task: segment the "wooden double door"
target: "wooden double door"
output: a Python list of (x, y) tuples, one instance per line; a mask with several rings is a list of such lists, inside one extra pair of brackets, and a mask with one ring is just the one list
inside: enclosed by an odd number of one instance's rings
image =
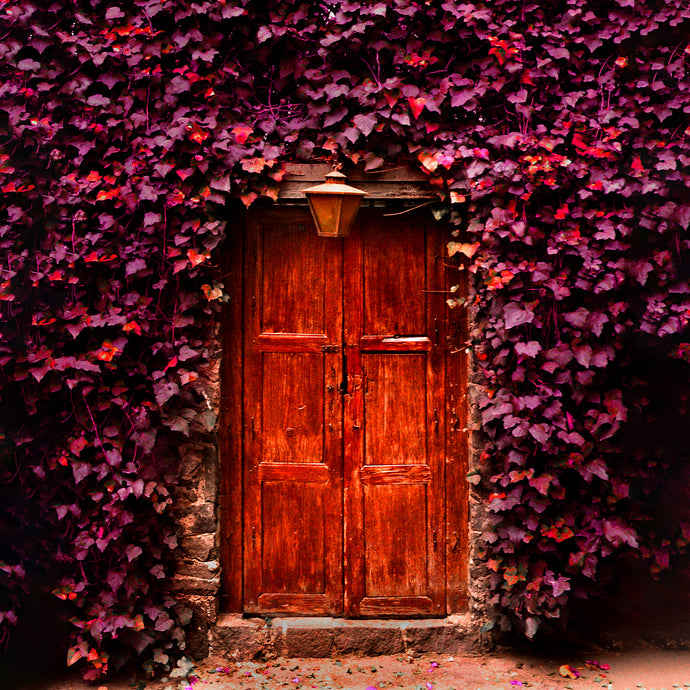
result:
[(247, 217), (243, 283), (242, 480), (243, 611), (256, 614), (341, 615), (351, 617), (438, 616), (463, 607), (466, 572), (466, 514), (462, 363), (448, 357), (446, 253), (441, 230), (432, 218), (414, 214), (391, 218), (372, 210), (362, 210), (348, 239), (318, 238), (307, 209), (287, 208)]

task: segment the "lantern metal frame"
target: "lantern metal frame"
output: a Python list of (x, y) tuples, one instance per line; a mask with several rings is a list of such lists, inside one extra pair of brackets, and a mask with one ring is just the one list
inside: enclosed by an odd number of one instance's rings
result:
[(346, 176), (335, 170), (326, 175), (326, 179), (324, 183), (302, 190), (306, 197), (315, 223), (318, 235), (322, 237), (348, 237), (363, 198), (367, 193), (345, 183)]

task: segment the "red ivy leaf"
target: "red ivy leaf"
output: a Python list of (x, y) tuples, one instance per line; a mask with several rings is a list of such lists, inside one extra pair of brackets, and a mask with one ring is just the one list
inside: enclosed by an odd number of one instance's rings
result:
[(249, 136), (254, 132), (253, 128), (247, 125), (238, 125), (231, 130), (231, 134), (235, 137), (236, 142), (239, 144), (245, 144)]
[(202, 144), (210, 135), (202, 129), (198, 124), (194, 123), (192, 126), (187, 128), (190, 133), (190, 138), (199, 144)]
[(209, 259), (209, 255), (207, 252), (199, 252), (195, 249), (192, 248), (187, 251), (187, 256), (192, 266), (195, 267)]
[(415, 119), (418, 119), (424, 109), (427, 100), (423, 97), (419, 97), (415, 98), (411, 97), (407, 99), (408, 101), (410, 109)]

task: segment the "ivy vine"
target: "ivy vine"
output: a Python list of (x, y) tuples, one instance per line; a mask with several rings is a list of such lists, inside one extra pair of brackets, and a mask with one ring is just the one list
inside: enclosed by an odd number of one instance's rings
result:
[(249, 205), (260, 197), (276, 198), (286, 161), (331, 158), (373, 171), (411, 161), (427, 173), (458, 233), (448, 250), (474, 277), (472, 347), (485, 384), (478, 405), (486, 446), (473, 476), (487, 486), (491, 527), (483, 537), (497, 613), (533, 636), (542, 621), (562, 616), (572, 599), (596, 591), (609, 565), (628, 553), (664, 569), (690, 539), (690, 523), (664, 524), (653, 502), (665, 485), (665, 470), (687, 451), (687, 438), (649, 443), (634, 434), (658, 413), (664, 396), (654, 393), (649, 367), (658, 365), (676, 385), (673, 412), (680, 420), (686, 412), (690, 361), (688, 239), (690, 9), (681, 0), (627, 0), (539, 2), (423, 0), (311, 2), (228, 0), (0, 1), (0, 581), (0, 639), (8, 637), (37, 581), (72, 608), (74, 632), (68, 663), (80, 662), (92, 680), (135, 656), (164, 667), (184, 641), (185, 612), (168, 592), (176, 542), (170, 507), (179, 440), (197, 426), (213, 427), (195, 385), (199, 369), (210, 362), (208, 335), (224, 292), (214, 268), (224, 235), (229, 193)]

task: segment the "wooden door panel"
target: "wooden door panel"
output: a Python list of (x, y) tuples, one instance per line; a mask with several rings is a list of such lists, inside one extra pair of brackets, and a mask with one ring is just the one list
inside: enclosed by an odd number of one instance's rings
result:
[(424, 596), (428, 593), (426, 522), (426, 485), (396, 484), (392, 485), (369, 485), (364, 488), (364, 516), (365, 570), (366, 576), (365, 597)]
[(339, 614), (342, 610), (342, 459), (341, 438), (342, 402), (338, 390), (342, 377), (342, 319), (341, 256), (339, 244), (315, 236), (307, 210), (250, 216), (246, 238), (245, 315), (244, 528), (244, 611), (265, 613)]
[(260, 239), (259, 258), (262, 269), (259, 293), (267, 298), (263, 304), (261, 316), (261, 333), (325, 333), (325, 310), (328, 299), (325, 271), (329, 263), (326, 259), (326, 252), (333, 249), (314, 233), (308, 216), (300, 219), (298, 213), (288, 223), (277, 221), (263, 225)]
[(346, 501), (345, 610), (351, 616), (403, 615), (441, 615), (445, 612), (444, 499), (443, 385), (444, 381), (443, 321), (444, 317), (442, 248), (438, 230), (418, 216), (404, 223), (391, 223), (362, 213), (345, 248), (345, 323), (349, 384), (344, 416)]
[(264, 481), (261, 486), (263, 558), (262, 581), (265, 592), (285, 594), (289, 593), (308, 594), (325, 592), (325, 526), (327, 515), (324, 509), (325, 485), (317, 483), (286, 482)]
[(417, 298), (424, 295), (426, 278), (425, 249), (425, 233), (413, 223), (405, 222), (389, 223), (382, 219), (374, 219), (370, 215), (371, 221), (358, 221), (361, 227), (367, 226), (366, 231), (360, 237), (363, 258), (362, 293), (365, 297), (363, 319), (363, 335), (385, 334), (422, 335), (426, 330), (425, 301)]
[(324, 370), (324, 354), (284, 352), (262, 352), (262, 405), (261, 414), (263, 420), (261, 462), (302, 463), (323, 463), (323, 433), (325, 405)]
[(364, 411), (364, 465), (403, 465), (426, 464), (426, 358), (424, 354), (366, 354), (362, 356), (362, 365), (365, 384)]

